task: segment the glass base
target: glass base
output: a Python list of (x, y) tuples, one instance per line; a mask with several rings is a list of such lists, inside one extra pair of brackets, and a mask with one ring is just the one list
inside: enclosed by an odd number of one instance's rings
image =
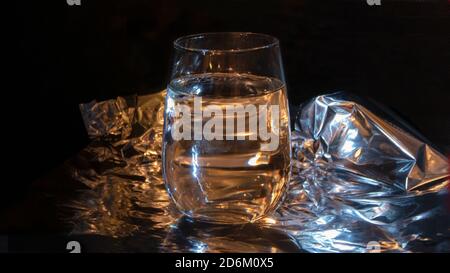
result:
[(253, 223), (259, 220), (265, 216), (265, 214), (250, 213), (244, 210), (238, 210), (214, 208), (210, 208), (206, 209), (199, 209), (193, 212), (191, 211), (182, 211), (183, 214), (196, 221), (197, 221), (213, 224), (242, 225), (243, 224)]

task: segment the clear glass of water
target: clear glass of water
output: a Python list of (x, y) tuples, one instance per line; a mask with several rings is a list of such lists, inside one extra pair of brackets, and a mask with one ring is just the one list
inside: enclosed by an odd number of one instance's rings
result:
[(214, 223), (239, 224), (257, 221), (276, 208), (285, 195), (289, 178), (291, 153), (289, 111), (279, 43), (278, 39), (264, 34), (231, 32), (233, 33), (209, 33), (192, 35), (179, 38), (174, 43), (174, 55), (171, 77), (167, 90), (165, 113), (163, 147), (163, 174), (168, 192), (179, 210), (184, 214), (194, 219)]

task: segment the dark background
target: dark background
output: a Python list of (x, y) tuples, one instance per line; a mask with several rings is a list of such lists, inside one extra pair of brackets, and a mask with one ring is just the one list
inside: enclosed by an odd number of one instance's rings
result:
[(6, 102), (14, 126), (8, 128), (7, 136), (19, 142), (7, 142), (3, 144), (13, 152), (7, 171), (13, 177), (4, 182), (14, 187), (7, 196), (19, 203), (32, 182), (47, 173), (86, 145), (88, 141), (77, 104), (95, 99), (100, 100), (135, 93), (142, 94), (162, 90), (167, 83), (172, 42), (176, 37), (187, 34), (215, 31), (241, 31), (262, 32), (278, 37), (281, 43), (290, 100), (295, 104), (316, 95), (337, 90), (346, 90), (364, 96), (369, 96), (390, 107), (403, 116), (446, 153), (450, 152), (449, 68), (450, 54), (450, 6), (448, 1), (395, 1), (381, 0), (381, 6), (369, 6), (365, 0), (339, 1), (295, 0), (269, 1), (217, 1), (81, 0), (81, 6), (68, 6), (65, 0), (51, 1), (16, 1), (15, 17), (10, 23), (14, 30), (13, 40), (17, 45), (12, 56), (13, 86), (7, 91), (16, 97)]

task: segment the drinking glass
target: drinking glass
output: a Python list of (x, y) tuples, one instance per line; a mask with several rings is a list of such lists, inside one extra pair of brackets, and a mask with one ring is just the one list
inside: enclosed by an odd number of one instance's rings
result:
[(285, 195), (289, 178), (291, 153), (289, 111), (279, 43), (278, 39), (264, 34), (231, 32), (233, 33), (206, 33), (181, 37), (174, 41), (174, 54), (171, 77), (166, 96), (163, 145), (163, 175), (168, 192), (178, 209), (184, 214), (194, 219), (213, 223), (238, 224), (256, 221), (276, 208)]

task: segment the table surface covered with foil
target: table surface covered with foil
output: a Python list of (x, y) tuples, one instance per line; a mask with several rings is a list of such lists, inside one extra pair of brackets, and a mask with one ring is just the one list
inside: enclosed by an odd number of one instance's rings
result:
[(343, 93), (319, 96), (300, 106), (291, 106), (293, 169), (287, 197), (277, 211), (257, 223), (237, 226), (196, 223), (180, 215), (172, 205), (166, 191), (161, 172), (161, 147), (165, 92), (142, 96), (135, 96), (79, 105), (91, 143), (77, 155), (66, 162), (63, 167), (66, 178), (81, 186), (74, 194), (58, 203), (63, 221), (70, 226), (71, 234), (88, 237), (90, 251), (107, 252), (368, 252), (372, 251), (391, 252), (450, 252), (450, 216), (447, 204), (449, 179), (447, 159), (399, 118), (375, 103)]

